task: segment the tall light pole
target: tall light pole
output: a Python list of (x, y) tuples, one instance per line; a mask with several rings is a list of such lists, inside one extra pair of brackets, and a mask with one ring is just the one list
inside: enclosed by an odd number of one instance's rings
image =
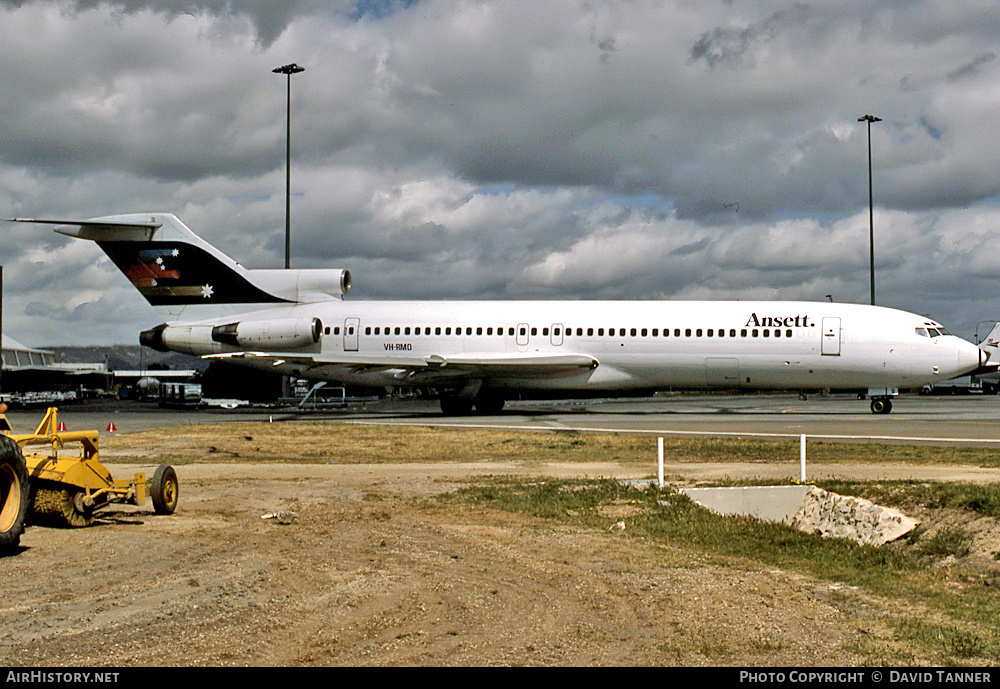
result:
[(857, 119), (860, 122), (864, 121), (868, 123), (868, 165), (869, 197), (870, 233), (870, 285), (871, 305), (875, 305), (875, 278), (874, 255), (873, 205), (872, 170), (871, 139), (871, 122), (882, 122), (881, 118), (871, 115), (866, 115)]
[(287, 74), (287, 97), (286, 120), (286, 198), (285, 221), (285, 268), (290, 269), (290, 82), (292, 74), (303, 72), (304, 68), (293, 63), (273, 69), (273, 73)]

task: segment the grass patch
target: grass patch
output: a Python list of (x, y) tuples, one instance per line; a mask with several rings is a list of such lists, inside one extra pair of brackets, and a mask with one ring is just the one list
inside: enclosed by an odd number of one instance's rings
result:
[[(859, 546), (850, 542), (804, 534), (779, 524), (764, 523), (750, 518), (722, 517), (697, 506), (683, 495), (652, 490), (639, 491), (613, 480), (524, 480), (510, 476), (468, 486), (437, 499), (440, 503), (461, 502), (532, 515), (540, 519), (605, 530), (612, 521), (604, 508), (626, 504), (637, 507), (626, 520), (629, 536), (713, 556), (726, 564), (754, 562), (758, 566), (793, 571), (824, 581), (848, 584), (892, 601), (892, 608), (908, 612), (893, 618), (898, 642), (913, 648), (892, 653), (913, 656), (941, 664), (1000, 663), (1000, 602), (992, 582), (963, 577), (952, 569), (932, 566), (946, 555), (959, 557), (968, 550), (969, 536), (963, 529), (939, 529), (933, 537), (905, 542), (896, 547)], [(921, 492), (948, 493), (946, 485), (922, 484)], [(873, 647), (867, 649), (872, 660), (885, 657), (886, 649)], [(927, 619), (913, 616), (914, 610), (922, 610)]]
[[(180, 426), (152, 431), (101, 436), (101, 454), (113, 462), (167, 461), (174, 463), (244, 461), (264, 461), (336, 463), (420, 463), (446, 461), (605, 462), (652, 466), (656, 456), (656, 437), (613, 433), (587, 434), (570, 431), (530, 432), (471, 430), (417, 426), (297, 422), (228, 423)], [(859, 462), (1000, 466), (1000, 455), (988, 448), (955, 448), (945, 447), (815, 442), (809, 444), (809, 462), (829, 464)], [(664, 454), (669, 462), (798, 463), (799, 442), (730, 438), (664, 438)], [(991, 509), (1000, 510), (1000, 504), (992, 503)]]
[(1000, 518), (1000, 487), (995, 484), (975, 484), (959, 482), (937, 483), (922, 481), (891, 481), (875, 482), (823, 481), (819, 485), (828, 490), (839, 493), (855, 495), (886, 505), (896, 507), (902, 510), (911, 509), (918, 506), (933, 509), (951, 508), (968, 511), (980, 516)]

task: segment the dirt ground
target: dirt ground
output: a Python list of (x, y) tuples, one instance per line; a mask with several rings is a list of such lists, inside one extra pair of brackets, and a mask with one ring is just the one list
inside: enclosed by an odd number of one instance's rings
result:
[[(447, 665), (577, 665), (846, 666), (860, 661), (851, 651), (860, 637), (885, 634), (885, 605), (856, 591), (779, 571), (720, 564), (649, 543), (621, 530), (584, 531), (473, 507), (436, 507), (412, 499), (448, 491), (470, 476), (521, 472), (554, 475), (620, 476), (631, 471), (610, 464), (564, 465), (405, 464), (359, 465), (240, 463), (179, 465), (180, 505), (174, 516), (155, 516), (150, 506), (115, 510), (93, 527), (81, 529), (28, 528), (19, 553), (0, 560), (5, 592), (0, 611), (0, 662), (8, 666)], [(152, 467), (110, 466), (117, 478)], [(293, 511), (293, 523), (262, 515)]]

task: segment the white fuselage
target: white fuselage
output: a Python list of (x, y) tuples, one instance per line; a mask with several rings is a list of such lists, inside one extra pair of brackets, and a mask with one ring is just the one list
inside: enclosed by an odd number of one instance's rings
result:
[(171, 213), (138, 213), (83, 220), (16, 219), (54, 225), (60, 233), (97, 242), (126, 277), (167, 322), (141, 333), (140, 342), (155, 349), (226, 358), (234, 363), (293, 376), (367, 386), (440, 388), (443, 408), (462, 411), (472, 398), (480, 411), (497, 410), (511, 391), (526, 389), (575, 391), (650, 390), (669, 388), (828, 389), (867, 390), (873, 397), (872, 412), (884, 413), (892, 406), (884, 403), (895, 389), (920, 387), (975, 371), (1000, 350), (1000, 325), (980, 348), (947, 333), (940, 325), (921, 316), (883, 307), (821, 302), (547, 301), (358, 301), (342, 299), (350, 290), (350, 272), (338, 269), (286, 270), (248, 270), (200, 238)]
[[(936, 333), (942, 326), (921, 316), (883, 307), (819, 302), (541, 301), (426, 302), (337, 300), (241, 314), (231, 320), (262, 322), (279, 319), (320, 318), (324, 331), (319, 342), (289, 352), (272, 351), (256, 365), (271, 371), (350, 384), (393, 387), (446, 384), (452, 374), (447, 367), (416, 372), (407, 363), (430, 358), (585, 355), (597, 361), (594, 367), (541, 376), (503, 369), (483, 375), (483, 385), (492, 389), (611, 390), (680, 388), (823, 389), (912, 388), (966, 374), (979, 366), (983, 355), (975, 345), (954, 336)], [(195, 326), (189, 337), (172, 334), (168, 347), (198, 355), (223, 354), (241, 349), (213, 341)], [(345, 366), (344, 357), (375, 363)], [(299, 355), (308, 355), (313, 361), (305, 364)]]

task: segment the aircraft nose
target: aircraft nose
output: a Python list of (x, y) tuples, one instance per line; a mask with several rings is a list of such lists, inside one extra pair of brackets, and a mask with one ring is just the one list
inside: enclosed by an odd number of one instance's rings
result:
[(986, 358), (985, 354), (979, 347), (961, 339), (957, 348), (957, 367), (960, 371), (959, 375), (970, 372), (979, 367)]

